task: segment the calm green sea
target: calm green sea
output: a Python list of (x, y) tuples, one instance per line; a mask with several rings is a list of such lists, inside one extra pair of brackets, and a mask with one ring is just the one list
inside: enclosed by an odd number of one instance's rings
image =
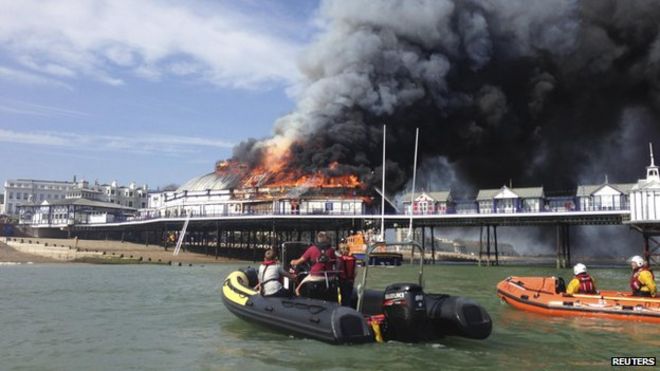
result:
[[(183, 267), (159, 266), (58, 265), (0, 266), (0, 370), (267, 370), (366, 369), (372, 370), (433, 369), (504, 369), (508, 370), (608, 368), (611, 356), (660, 356), (660, 325), (607, 320), (552, 318), (521, 312), (500, 303), (495, 294), (495, 283), (510, 275), (562, 275), (570, 278), (570, 272), (538, 267), (496, 267), (480, 268), (472, 266), (438, 265), (425, 267), (427, 292), (440, 292), (471, 297), (486, 307), (494, 321), (494, 333), (485, 341), (449, 338), (430, 344), (389, 343), (354, 346), (332, 346), (317, 341), (290, 337), (249, 324), (235, 317), (224, 308), (218, 290), (221, 280), (239, 265), (218, 265)], [(381, 268), (370, 270), (370, 283), (375, 287), (398, 281), (415, 281), (415, 268), (409, 266), (398, 268)], [(629, 272), (625, 269), (591, 269), (601, 288), (626, 289)]]

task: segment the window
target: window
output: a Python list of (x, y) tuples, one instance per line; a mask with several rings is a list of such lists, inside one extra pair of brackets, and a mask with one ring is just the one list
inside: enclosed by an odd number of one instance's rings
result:
[(9, 196), (8, 194), (9, 198), (8, 196), (9, 199), (13, 199), (13, 192), (9, 192)]
[(17, 200), (20, 200), (21, 198), (21, 194), (17, 192), (16, 197)]
[(129, 201), (128, 204), (129, 207), (133, 207), (133, 202), (131, 201)]

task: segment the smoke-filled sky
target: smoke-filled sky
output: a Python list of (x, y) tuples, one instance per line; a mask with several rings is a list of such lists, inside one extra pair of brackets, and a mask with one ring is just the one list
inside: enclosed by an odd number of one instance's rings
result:
[(436, 0), (395, 1), (354, 0), (350, 1), (322, 1), (318, 16), (319, 34), (303, 53), (299, 65), (304, 80), (295, 88), (296, 109), (276, 121), (274, 138), (245, 142), (234, 151), (237, 157), (254, 164), (267, 148), (291, 148), (291, 167), (317, 170), (337, 160), (343, 171), (356, 172), (368, 181), (377, 181), (380, 166), (382, 125), (388, 124), (388, 191), (402, 191), (412, 172), (414, 129), (420, 127), (420, 185), (423, 189), (496, 187), (512, 182), (514, 186), (542, 185), (549, 191), (571, 190), (579, 183), (603, 182), (606, 173), (611, 182), (631, 182), (642, 176), (648, 160), (647, 142), (660, 137), (658, 118), (660, 107), (660, 3), (656, 1), (623, 1), (476, 0), (464, 1)]
[(642, 176), (648, 160), (647, 142), (654, 141), (660, 148), (660, 2), (651, 0), (463, 0), (388, 0), (186, 1), (66, 0), (54, 2), (0, 0), (0, 159), (0, 180), (24, 178), (67, 180), (75, 175), (90, 180), (148, 183), (152, 186), (183, 182), (211, 170), (216, 160), (233, 156), (255, 165), (263, 153), (290, 153), (289, 167), (311, 171), (323, 170), (336, 161), (336, 172), (357, 172), (369, 184), (379, 180), (382, 124), (388, 124), (388, 192), (403, 192), (412, 172), (414, 129), (421, 128), (418, 188), (429, 190), (452, 188), (463, 193), (486, 187), (543, 185), (547, 193), (572, 190), (579, 183), (601, 183), (607, 173), (610, 182), (631, 182)]
[(421, 128), (419, 188), (430, 190), (451, 188), (465, 192), (485, 187), (543, 185), (547, 191), (570, 191), (579, 183), (602, 182), (607, 173), (611, 182), (629, 182), (641, 176), (648, 161), (647, 142), (659, 138), (658, 111), (660, 107), (660, 3), (652, 1), (465, 0), (389, 0), (242, 2), (196, 0), (185, 4), (168, 1), (90, 1), (70, 0), (46, 4), (29, 0), (18, 2), (0, 0), (0, 156), (14, 159), (3, 164), (1, 177), (64, 180), (72, 177), (156, 184), (178, 183), (211, 170), (215, 160), (234, 156), (251, 164), (259, 163), (262, 153), (279, 154), (288, 149), (290, 167), (307, 171), (326, 170), (331, 162), (340, 163), (333, 171), (357, 173), (369, 184), (379, 180), (382, 124), (388, 124), (388, 192), (402, 192), (412, 172), (414, 128)]

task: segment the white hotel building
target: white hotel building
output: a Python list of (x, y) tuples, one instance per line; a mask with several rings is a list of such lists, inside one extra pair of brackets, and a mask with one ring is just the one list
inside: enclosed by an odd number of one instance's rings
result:
[(65, 199), (67, 193), (75, 187), (75, 182), (61, 181), (35, 180), (29, 179), (6, 180), (4, 184), (5, 192), (5, 202), (2, 210), (2, 214), (14, 216), (18, 216), (18, 207), (22, 205), (42, 202), (47, 200), (48, 201)]
[(95, 201), (110, 203), (133, 209), (146, 208), (148, 201), (148, 189), (146, 185), (140, 187), (133, 183), (128, 186), (119, 186), (115, 180), (110, 184), (100, 184), (96, 182), (90, 185), (86, 180), (76, 181), (75, 176), (73, 181), (56, 181), (25, 179), (11, 179), (4, 182), (5, 193), (5, 203), (0, 213), (13, 216), (19, 216), (19, 207), (29, 205), (38, 205), (46, 202), (51, 203), (73, 198), (80, 198)]

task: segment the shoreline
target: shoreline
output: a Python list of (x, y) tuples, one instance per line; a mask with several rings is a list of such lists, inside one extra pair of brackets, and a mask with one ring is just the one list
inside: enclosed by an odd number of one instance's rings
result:
[[(236, 263), (249, 261), (223, 257), (219, 257), (181, 250), (178, 256), (173, 256), (173, 247), (166, 250), (161, 246), (152, 244), (147, 246), (143, 244), (108, 240), (79, 240), (71, 239), (37, 238), (24, 237), (22, 238), (11, 238), (8, 245), (7, 238), (0, 239), (0, 265), (29, 264), (52, 264), (71, 263), (94, 264), (167, 264), (175, 265)], [(551, 256), (499, 256), (500, 266), (542, 266), (553, 267), (556, 263), (556, 258)], [(625, 268), (627, 264), (624, 257), (610, 257), (604, 258), (577, 256), (572, 259), (572, 264), (584, 263), (589, 266), (607, 268)], [(440, 255), (436, 257), (436, 264), (443, 265), (477, 265), (476, 257), (471, 256), (455, 259)], [(55, 258), (52, 252), (40, 253), (27, 253), (32, 248), (41, 247), (43, 251), (46, 246), (61, 249), (65, 252), (70, 253), (77, 252), (81, 257), (70, 259)], [(482, 265), (486, 266), (486, 259), (482, 256)], [(491, 263), (495, 259), (491, 255)]]
[[(236, 262), (241, 262), (239, 260), (223, 257), (218, 257), (181, 250), (177, 256), (173, 256), (173, 247), (166, 250), (158, 245), (146, 245), (127, 242), (104, 240), (85, 240), (23, 237), (25, 238), (11, 238), (9, 242), (4, 237), (0, 242), (0, 264), (4, 265), (25, 264), (56, 264), (69, 263), (92, 264), (147, 264), (184, 265), (216, 264)], [(75, 258), (69, 258), (72, 254), (76, 257), (76, 253), (82, 256)], [(68, 258), (57, 258), (64, 255)]]

